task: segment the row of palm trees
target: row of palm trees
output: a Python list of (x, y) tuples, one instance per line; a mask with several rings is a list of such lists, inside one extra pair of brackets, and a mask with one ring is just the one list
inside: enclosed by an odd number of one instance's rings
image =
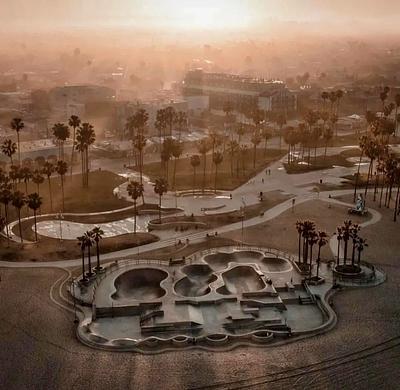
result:
[[(71, 171), (72, 176), (72, 168), (74, 161), (74, 152), (75, 150), (81, 153), (82, 167), (82, 183), (84, 187), (87, 187), (89, 183), (89, 147), (94, 143), (96, 138), (93, 126), (89, 123), (82, 123), (79, 117), (73, 114), (68, 121), (68, 125), (61, 123), (55, 123), (52, 129), (55, 139), (59, 147), (58, 158), (59, 161), (65, 161), (64, 146), (67, 139), (70, 138), (71, 134), (70, 128), (72, 128), (73, 132), (72, 140), (73, 144), (70, 161)], [(17, 144), (10, 139), (5, 139), (1, 145), (1, 152), (10, 159), (10, 165), (14, 166), (13, 156), (18, 152), (18, 167), (22, 166), (21, 162), (20, 139), (20, 132), (25, 126), (21, 118), (14, 118), (11, 122), (11, 128), (15, 130), (17, 134)]]
[[(359, 236), (360, 226), (354, 223), (350, 220), (345, 220), (342, 225), (338, 226), (335, 233), (337, 240), (337, 266), (341, 265), (340, 264), (340, 260), (342, 259), (342, 265), (345, 267), (350, 265), (347, 262), (348, 259), (349, 245), (352, 245), (351, 254), (351, 262), (350, 260), (351, 269), (359, 268), (361, 261), (361, 255), (363, 251), (368, 245), (365, 239)], [(341, 245), (343, 245), (343, 256), (341, 257), (340, 253), (341, 249)], [(356, 250), (358, 254), (357, 257), (357, 265), (356, 262)]]
[[(100, 265), (100, 242), (103, 237), (104, 232), (101, 228), (96, 226), (91, 230), (87, 231), (81, 236), (77, 237), (78, 243), (80, 247), (82, 260), (82, 282), (86, 282), (88, 279), (94, 275), (91, 263), (91, 248), (96, 245), (96, 250), (97, 264), (95, 268), (96, 272), (99, 272), (103, 269)], [(88, 270), (86, 273), (85, 264), (85, 251), (87, 251), (88, 266)]]
[[(316, 276), (318, 279), (321, 259), (321, 249), (328, 243), (329, 237), (326, 232), (317, 230), (314, 222), (310, 220), (298, 220), (296, 223), (296, 228), (298, 235), (298, 263), (301, 268), (309, 271), (309, 278), (312, 278), (313, 251), (314, 246), (317, 245), (318, 249), (316, 261), (317, 267)], [(345, 266), (351, 266), (351, 269), (359, 268), (361, 261), (361, 255), (363, 251), (368, 245), (365, 239), (359, 235), (360, 227), (358, 224), (354, 224), (351, 220), (346, 220), (342, 225), (338, 226), (335, 233), (337, 240), (337, 266), (341, 265)], [(348, 257), (350, 247), (351, 245), (351, 256), (349, 260)], [(343, 246), (343, 256), (340, 255), (342, 244)], [(357, 260), (356, 258), (357, 251)]]

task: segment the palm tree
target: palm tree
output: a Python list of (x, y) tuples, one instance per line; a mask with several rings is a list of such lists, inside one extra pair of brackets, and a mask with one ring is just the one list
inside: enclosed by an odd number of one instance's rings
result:
[(368, 246), (367, 242), (366, 244), (366, 239), (364, 239), (360, 237), (358, 237), (356, 246), (357, 244), (358, 259), (357, 264), (358, 262), (358, 266), (360, 266), (361, 260), (361, 254), (366, 246), (367, 248)]
[(21, 165), (20, 145), (20, 132), (24, 127), (24, 123), (21, 118), (13, 118), (10, 125), (12, 130), (15, 130), (17, 134), (18, 153), (18, 157), (19, 165)]
[(230, 161), (231, 177), (233, 177), (233, 168), (235, 156), (236, 156), (239, 150), (239, 143), (235, 140), (231, 140), (228, 145), (228, 152), (230, 156)]
[(209, 152), (211, 148), (211, 144), (209, 140), (210, 139), (204, 138), (202, 139), (201, 139), (197, 145), (198, 150), (201, 155), (202, 155), (203, 159), (203, 173), (202, 190), (204, 193), (206, 178), (206, 160), (207, 162), (206, 156), (208, 152)]
[(353, 227), (352, 221), (348, 220), (345, 220), (342, 226), (342, 238), (344, 242), (344, 249), (343, 262), (345, 266), (346, 264), (347, 259), (348, 243), (351, 237), (351, 234)]
[(100, 265), (100, 258), (99, 241), (103, 238), (104, 232), (101, 228), (96, 226), (96, 227), (93, 228), (91, 232), (92, 233), (92, 237), (94, 241), (96, 244), (96, 249), (97, 263), (96, 270), (99, 271), (103, 268)]
[(272, 133), (270, 129), (268, 128), (263, 128), (261, 135), (264, 140), (265, 144), (264, 149), (264, 155), (265, 155), (267, 151), (267, 147), (268, 141), (272, 136)]
[(15, 142), (14, 142), (10, 139), (5, 139), (1, 146), (2, 152), (5, 155), (9, 158), (10, 158), (10, 164), (13, 165), (13, 156), (16, 152), (17, 150), (17, 146)]
[(190, 159), (190, 163), (193, 169), (193, 195), (196, 187), (196, 170), (197, 168), (200, 164), (200, 159), (199, 155), (192, 155)]
[(77, 132), (76, 139), (76, 143), (75, 145), (77, 150), (81, 153), (82, 163), (82, 182), (84, 187), (88, 187), (89, 183), (89, 147), (94, 143), (96, 138), (93, 126), (88, 123), (82, 123)]
[(32, 178), (32, 173), (29, 167), (22, 167), (20, 170), (20, 178), (23, 179), (25, 186), (25, 192), (26, 196), (28, 192), (28, 183), (31, 178)]
[(330, 142), (333, 137), (333, 131), (331, 127), (326, 127), (328, 128), (324, 128), (323, 131), (322, 136), (325, 143), (324, 158), (326, 158), (328, 143)]
[(364, 155), (367, 145), (370, 141), (369, 137), (364, 135), (360, 137), (359, 142), (359, 147), (361, 152), (357, 170), (353, 197), (353, 202), (355, 202), (357, 194), (358, 183), (359, 179), (360, 170), (362, 159)]
[(85, 275), (85, 255), (86, 243), (86, 239), (85, 235), (84, 235), (77, 237), (79, 247), (80, 245), (82, 260), (82, 277), (81, 281), (86, 283), (87, 279)]
[(27, 206), (32, 210), (33, 210), (34, 219), (35, 233), (35, 240), (38, 241), (37, 230), (37, 223), (36, 216), (37, 210), (41, 208), (42, 203), (42, 199), (39, 195), (38, 193), (32, 193), (27, 196)]
[(298, 261), (300, 264), (301, 254), (301, 239), (303, 234), (304, 228), (304, 222), (299, 220), (296, 223), (296, 229), (298, 233)]
[(275, 120), (277, 124), (279, 127), (279, 135), (280, 139), (279, 147), (281, 150), (282, 146), (282, 129), (285, 124), (286, 126), (286, 116), (282, 113), (281, 113), (277, 115)]
[(10, 168), (9, 173), (9, 177), (12, 181), (14, 186), (14, 189), (16, 189), (16, 183), (20, 181), (21, 177), (20, 167), (15, 165), (12, 165)]
[(317, 266), (317, 271), (316, 276), (318, 279), (319, 275), (319, 270), (321, 258), (320, 256), (321, 254), (321, 248), (327, 244), (328, 242), (328, 236), (326, 232), (322, 231), (318, 231), (318, 243), (317, 241), (318, 247)]
[(154, 124), (155, 128), (158, 130), (160, 143), (161, 144), (163, 143), (165, 136), (165, 132), (167, 125), (166, 114), (164, 109), (159, 109), (157, 112), (156, 116), (156, 120)]
[(137, 211), (137, 199), (143, 195), (144, 189), (143, 184), (136, 181), (130, 181), (127, 187), (127, 191), (129, 195), (133, 199), (134, 203), (134, 234), (136, 234), (136, 230), (137, 224), (136, 225)]
[(223, 159), (223, 155), (221, 152), (217, 151), (213, 153), (213, 162), (215, 165), (215, 176), (214, 187), (214, 191), (216, 194), (217, 178), (217, 174), (218, 166), (222, 163)]
[(374, 160), (379, 156), (379, 152), (380, 152), (379, 146), (376, 140), (370, 139), (370, 142), (367, 143), (365, 147), (365, 154), (370, 160), (370, 162), (367, 177), (364, 196), (366, 197), (367, 195), (370, 178), (372, 174)]
[(70, 131), (68, 127), (63, 123), (55, 123), (52, 129), (54, 137), (55, 137), (57, 142), (59, 146), (59, 160), (64, 160), (64, 143), (70, 136)]
[(312, 231), (311, 231), (307, 238), (307, 243), (309, 247), (309, 279), (311, 279), (312, 273), (313, 253), (313, 249), (314, 245), (318, 243), (319, 238), (318, 237), (318, 233), (314, 230)]
[(257, 131), (254, 131), (251, 138), (251, 142), (253, 145), (253, 168), (257, 167), (256, 166), (256, 159), (257, 147), (260, 143), (261, 141), (261, 137), (259, 131), (255, 130)]
[(46, 161), (42, 169), (42, 173), (46, 176), (47, 176), (49, 192), (50, 202), (50, 207), (51, 213), (53, 210), (52, 192), (51, 189), (51, 181), (50, 179), (52, 174), (54, 173), (55, 169), (54, 165), (51, 162), (47, 161)]
[(37, 169), (33, 171), (32, 176), (32, 181), (37, 187), (37, 193), (40, 194), (40, 185), (44, 182), (44, 178), (40, 170)]
[(93, 275), (91, 263), (91, 247), (93, 246), (94, 240), (92, 231), (88, 231), (84, 233), (85, 246), (87, 249), (88, 261), (88, 265), (89, 269), (87, 273), (87, 275), (89, 278)]
[(71, 159), (70, 161), (71, 175), (72, 177), (72, 172), (74, 160), (74, 155), (76, 136), (76, 129), (80, 126), (81, 122), (80, 118), (78, 116), (74, 115), (72, 115), (69, 119), (68, 123), (71, 128), (72, 126), (73, 130), (73, 142), (71, 150)]
[(176, 174), (177, 159), (178, 161), (183, 152), (183, 143), (179, 141), (175, 140), (172, 145), (172, 148), (171, 153), (174, 158), (174, 165), (173, 178), (173, 182), (172, 187), (175, 188)]
[(26, 201), (25, 195), (21, 192), (19, 191), (15, 191), (12, 195), (12, 199), (11, 201), (12, 205), (16, 208), (18, 216), (19, 226), (19, 230), (21, 243), (23, 243), (22, 231), (21, 220), (21, 210), (24, 205), (25, 205)]
[(169, 126), (169, 136), (172, 136), (172, 130), (173, 126), (177, 123), (177, 115), (175, 110), (172, 106), (168, 106), (170, 107), (165, 108), (165, 121), (168, 128)]
[(62, 197), (62, 212), (66, 211), (65, 210), (64, 197), (64, 177), (68, 170), (68, 167), (67, 162), (60, 160), (58, 160), (56, 165), (55, 168), (56, 173), (60, 176), (61, 183)]
[(163, 178), (157, 178), (155, 181), (154, 188), (154, 192), (159, 195), (159, 222), (161, 225), (161, 209), (162, 197), (168, 190), (168, 182)]
[(10, 186), (8, 185), (3, 184), (1, 187), (0, 194), (0, 201), (4, 206), (4, 210), (6, 226), (6, 233), (8, 244), (9, 242), (8, 219), (8, 206), (9, 204), (12, 200), (12, 194)]

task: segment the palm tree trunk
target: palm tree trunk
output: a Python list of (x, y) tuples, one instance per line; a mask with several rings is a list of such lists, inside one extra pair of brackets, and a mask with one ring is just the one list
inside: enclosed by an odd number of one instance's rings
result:
[(10, 237), (9, 236), (8, 219), (8, 208), (7, 204), (4, 204), (5, 216), (6, 230), (7, 242), (7, 246), (9, 246), (9, 241)]
[(36, 209), (33, 209), (34, 218), (35, 234), (35, 241), (38, 241), (37, 232), (37, 222), (36, 213)]
[(319, 245), (317, 260), (317, 267), (316, 276), (318, 280), (319, 276), (320, 261), (321, 245)]
[(17, 132), (17, 136), (18, 150), (18, 156), (19, 166), (21, 166), (21, 160), (20, 145), (20, 139), (19, 132)]
[(51, 183), (50, 176), (48, 176), (48, 183), (49, 189), (50, 205), (50, 209), (52, 213), (53, 211), (53, 205), (52, 198)]
[(366, 198), (368, 190), (369, 182), (372, 170), (373, 160), (371, 160), (368, 171), (367, 179), (364, 195), (365, 199)]
[(18, 209), (18, 215), (19, 227), (19, 231), (21, 243), (23, 243), (22, 231), (21, 220), (21, 209)]
[(70, 163), (71, 167), (70, 168), (70, 176), (72, 176), (73, 167), (74, 157), (75, 141), (75, 137), (76, 129), (77, 128), (73, 127), (73, 143), (71, 151), (71, 159)]
[(97, 239), (96, 244), (96, 248), (97, 264), (97, 270), (100, 270), (101, 266), (100, 268), (100, 257), (99, 246), (99, 242)]
[(214, 189), (214, 193), (216, 193), (217, 183), (217, 172), (218, 166), (219, 165), (215, 164), (215, 176)]
[(92, 274), (91, 259), (91, 248), (92, 247), (88, 246), (88, 264), (89, 268), (88, 272), (88, 276), (91, 276)]
[(135, 198), (134, 203), (134, 234), (136, 234), (136, 226), (137, 210), (137, 203)]
[(84, 249), (81, 250), (82, 258), (82, 276), (84, 280), (85, 278), (85, 256)]
[(254, 149), (253, 160), (253, 168), (255, 168), (256, 164), (256, 145), (254, 145)]
[(64, 214), (65, 210), (64, 193), (64, 176), (62, 175), (59, 177), (61, 178), (61, 182), (62, 196), (62, 211)]
[(193, 184), (193, 196), (194, 194), (194, 193), (196, 185), (196, 168), (194, 168)]
[(159, 222), (161, 225), (161, 201), (162, 195), (159, 195)]
[(172, 186), (175, 190), (175, 182), (176, 176), (176, 172), (177, 158), (174, 158), (174, 163), (173, 178), (173, 184)]
[(397, 215), (399, 200), (400, 184), (397, 189), (395, 204), (394, 214), (394, 218), (393, 219), (395, 223), (397, 219)]
[(206, 172), (206, 154), (204, 154), (203, 157), (203, 175), (202, 192), (204, 193), (205, 188)]

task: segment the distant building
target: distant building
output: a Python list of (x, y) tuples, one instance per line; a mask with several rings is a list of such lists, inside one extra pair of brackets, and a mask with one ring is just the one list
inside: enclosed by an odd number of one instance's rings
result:
[(209, 109), (222, 110), (224, 103), (229, 102), (231, 103), (235, 111), (241, 111), (243, 107), (255, 106), (264, 111), (285, 112), (291, 112), (296, 111), (297, 107), (296, 95), (288, 89), (285, 83), (281, 81), (260, 79), (230, 74), (218, 73), (208, 73), (201, 70), (194, 70), (188, 72), (183, 82), (183, 94), (188, 103), (188, 109), (194, 113)]

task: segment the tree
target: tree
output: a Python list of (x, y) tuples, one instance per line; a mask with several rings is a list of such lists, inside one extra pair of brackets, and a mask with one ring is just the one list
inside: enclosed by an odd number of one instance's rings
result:
[(228, 152), (230, 156), (230, 163), (231, 177), (233, 177), (233, 168), (235, 156), (236, 156), (239, 150), (239, 143), (235, 140), (233, 140), (229, 142), (228, 147)]
[(175, 188), (176, 174), (177, 159), (178, 161), (183, 152), (183, 143), (177, 140), (174, 140), (172, 144), (172, 148), (171, 153), (174, 158), (174, 164), (173, 179), (173, 183), (172, 187)]
[(61, 185), (62, 195), (62, 212), (66, 211), (65, 210), (64, 198), (64, 177), (68, 170), (68, 167), (67, 162), (59, 160), (60, 161), (57, 161), (55, 168), (56, 173), (60, 176)]
[(74, 154), (76, 138), (76, 129), (80, 126), (81, 122), (80, 118), (78, 116), (74, 115), (72, 115), (69, 119), (68, 123), (71, 128), (72, 126), (73, 132), (73, 142), (71, 150), (70, 171), (70, 173), (72, 177), (72, 172), (74, 160)]
[(8, 244), (9, 242), (8, 219), (8, 206), (9, 204), (12, 200), (12, 194), (10, 186), (3, 183), (0, 190), (0, 202), (3, 204), (4, 208), (5, 217), (6, 229), (6, 233)]
[(2, 152), (5, 155), (9, 158), (10, 158), (10, 164), (13, 165), (13, 156), (16, 152), (17, 150), (17, 146), (15, 142), (14, 143), (11, 139), (8, 139), (4, 140), (1, 146)]
[(37, 193), (40, 194), (40, 185), (44, 182), (44, 178), (40, 170), (38, 169), (37, 169), (33, 171), (32, 176), (32, 181), (37, 187)]
[(100, 256), (99, 243), (102, 238), (103, 238), (104, 232), (100, 227), (97, 226), (93, 228), (91, 232), (92, 233), (92, 237), (94, 241), (96, 244), (96, 249), (97, 263), (96, 270), (99, 271), (103, 268), (100, 265)]
[(34, 219), (35, 235), (35, 240), (38, 241), (37, 230), (37, 217), (36, 219), (37, 210), (41, 208), (42, 202), (42, 198), (40, 197), (38, 193), (32, 193), (27, 196), (27, 206), (32, 210), (33, 210)]
[(196, 185), (196, 170), (197, 168), (200, 164), (200, 159), (199, 155), (192, 155), (190, 159), (190, 163), (193, 169), (193, 195)]
[(53, 211), (53, 205), (52, 196), (51, 185), (51, 181), (50, 179), (52, 174), (54, 173), (55, 169), (54, 165), (51, 162), (47, 161), (46, 161), (42, 169), (42, 173), (46, 176), (47, 176), (49, 192), (50, 202), (50, 209), (52, 213)]
[(88, 265), (89, 271), (88, 269), (87, 275), (89, 278), (93, 275), (91, 263), (91, 247), (93, 246), (94, 242), (93, 234), (92, 231), (88, 231), (84, 233), (85, 246), (87, 250), (88, 261)]
[(325, 143), (324, 158), (326, 158), (328, 143), (330, 142), (333, 137), (333, 131), (331, 127), (326, 127), (328, 128), (324, 128), (323, 131), (322, 136)]
[(24, 181), (25, 187), (25, 192), (26, 196), (28, 192), (28, 184), (29, 180), (32, 178), (32, 173), (29, 167), (21, 167), (19, 173), (20, 171), (20, 178)]
[(200, 154), (202, 155), (203, 159), (203, 173), (202, 190), (204, 193), (206, 178), (206, 160), (207, 162), (206, 156), (208, 152), (209, 152), (211, 148), (211, 144), (209, 140), (210, 139), (204, 138), (198, 142), (197, 147)]
[(20, 143), (20, 132), (24, 127), (24, 123), (21, 118), (13, 118), (10, 125), (12, 130), (15, 130), (17, 134), (18, 153), (18, 160), (20, 166), (21, 164)]
[(164, 139), (161, 154), (161, 161), (163, 165), (165, 168), (165, 177), (168, 183), (169, 181), (169, 160), (171, 159), (173, 146), (174, 142), (173, 138), (169, 137), (168, 137)]
[(256, 164), (256, 159), (257, 147), (260, 143), (261, 141), (261, 137), (259, 131), (255, 130), (257, 131), (254, 131), (251, 138), (251, 142), (253, 145), (253, 168), (255, 168)]
[(136, 230), (137, 224), (136, 225), (137, 211), (137, 199), (143, 195), (144, 189), (143, 184), (139, 182), (135, 181), (130, 181), (132, 182), (129, 182), (127, 187), (127, 191), (130, 197), (133, 199), (134, 203), (134, 234), (136, 234)]
[(216, 192), (217, 180), (217, 176), (218, 166), (222, 163), (223, 159), (223, 155), (221, 152), (217, 151), (213, 153), (213, 162), (215, 165), (215, 173), (214, 190), (215, 194)]
[(277, 124), (279, 127), (279, 132), (280, 142), (279, 147), (281, 150), (282, 146), (282, 129), (285, 124), (286, 126), (286, 116), (282, 113), (281, 113), (277, 115), (275, 120)]
[(21, 210), (24, 205), (25, 205), (26, 201), (26, 199), (23, 193), (19, 191), (15, 191), (12, 195), (12, 198), (11, 202), (17, 211), (18, 217), (19, 231), (21, 243), (23, 243), (22, 231), (21, 220)]
[(319, 239), (318, 236), (317, 232), (314, 230), (312, 230), (309, 234), (307, 238), (307, 243), (309, 247), (309, 279), (311, 279), (312, 273), (313, 253), (313, 248), (315, 244), (317, 244)]
[(360, 237), (358, 237), (356, 247), (358, 254), (358, 260), (357, 262), (359, 267), (360, 267), (361, 261), (361, 255), (365, 247), (368, 247), (368, 244), (366, 243), (366, 239), (364, 239)]
[(317, 270), (316, 277), (319, 278), (319, 272), (321, 257), (321, 248), (327, 244), (328, 242), (328, 236), (326, 232), (322, 231), (318, 231), (318, 243), (317, 241), (318, 246), (317, 265)]
[(163, 178), (157, 178), (155, 181), (154, 187), (154, 191), (159, 197), (159, 222), (161, 225), (161, 213), (162, 197), (168, 190), (168, 182)]
[(77, 132), (76, 139), (76, 149), (81, 153), (82, 167), (82, 181), (83, 187), (88, 187), (89, 183), (89, 147), (94, 143), (96, 138), (93, 126), (88, 123), (82, 123)]
[(262, 137), (264, 140), (265, 144), (264, 151), (264, 155), (266, 155), (267, 149), (267, 145), (268, 141), (272, 136), (272, 131), (268, 128), (263, 128), (261, 133)]
[(177, 115), (175, 109), (171, 106), (165, 108), (165, 121), (168, 128), (169, 126), (169, 136), (172, 136), (172, 130), (173, 126), (177, 123)]
[(165, 136), (165, 131), (167, 127), (166, 113), (164, 109), (159, 109), (157, 112), (156, 116), (156, 120), (154, 124), (155, 128), (158, 130), (159, 134), (160, 144), (162, 144), (164, 140)]
[(66, 140), (70, 137), (70, 131), (68, 127), (68, 126), (63, 123), (55, 123), (52, 129), (54, 137), (55, 137), (57, 142), (59, 146), (59, 160), (64, 160), (64, 144)]
[(85, 275), (85, 257), (86, 243), (86, 239), (85, 235), (83, 235), (78, 237), (77, 236), (78, 244), (79, 245), (81, 250), (82, 264), (82, 277), (81, 281), (86, 283), (87, 279)]
[(304, 222), (299, 220), (296, 223), (296, 229), (298, 233), (298, 261), (300, 264), (301, 258), (301, 241), (304, 229)]

